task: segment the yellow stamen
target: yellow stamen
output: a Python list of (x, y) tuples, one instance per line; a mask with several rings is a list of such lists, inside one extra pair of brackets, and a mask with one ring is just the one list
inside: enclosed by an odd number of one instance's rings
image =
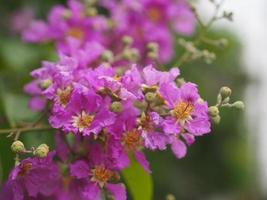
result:
[(103, 166), (96, 166), (95, 168), (91, 170), (92, 176), (91, 181), (97, 182), (98, 183), (100, 187), (104, 187), (105, 184), (114, 176), (114, 172), (110, 171), (112, 170), (107, 169)]
[(61, 105), (65, 106), (67, 105), (69, 101), (71, 96), (72, 88), (69, 86), (64, 89), (59, 89), (57, 90), (57, 94), (58, 100)]
[(135, 149), (139, 147), (143, 145), (142, 144), (141, 136), (137, 129), (133, 129), (129, 131), (128, 131), (123, 135), (122, 139), (122, 143), (124, 146), (128, 151), (132, 151), (137, 150)]
[(81, 111), (83, 112), (77, 116), (75, 116), (72, 118), (73, 122), (73, 126), (77, 128), (78, 128), (79, 132), (82, 132), (85, 128), (89, 128), (94, 118), (94, 116), (92, 115), (88, 115), (85, 111)]
[(153, 8), (149, 8), (147, 12), (148, 12), (148, 16), (151, 21), (154, 22), (158, 22), (161, 18), (162, 17), (161, 12), (159, 8), (157, 8), (151, 7)]
[(194, 105), (190, 102), (186, 102), (180, 101), (182, 102), (179, 102), (171, 112), (171, 113), (175, 118), (177, 121), (181, 122), (191, 119), (191, 115), (194, 109)]

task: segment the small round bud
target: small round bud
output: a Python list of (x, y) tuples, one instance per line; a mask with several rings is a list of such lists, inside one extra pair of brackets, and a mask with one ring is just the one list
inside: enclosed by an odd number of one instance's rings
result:
[(106, 50), (102, 53), (101, 58), (102, 60), (106, 62), (113, 62), (114, 58), (114, 56), (112, 52), (113, 51), (107, 50)]
[(115, 101), (111, 104), (110, 109), (111, 111), (116, 113), (120, 113), (122, 110), (122, 106), (121, 102), (117, 101)]
[(136, 61), (139, 57), (139, 50), (135, 48), (132, 48), (131, 51), (131, 56), (133, 61)]
[(42, 89), (46, 89), (52, 84), (52, 80), (50, 79), (45, 79), (47, 80), (43, 80), (40, 84), (40, 86)]
[(156, 94), (157, 93), (149, 92), (145, 94), (145, 98), (147, 102), (153, 102), (155, 100)]
[(176, 200), (175, 196), (171, 194), (169, 194), (166, 196), (166, 200)]
[(232, 90), (228, 87), (223, 87), (220, 89), (220, 93), (223, 99), (224, 99), (231, 96)]
[(69, 9), (65, 9), (63, 12), (63, 14), (62, 14), (65, 19), (69, 19), (71, 17), (72, 13)]
[(217, 45), (222, 48), (226, 48), (224, 47), (228, 46), (229, 43), (227, 39), (223, 38), (222, 37), (219, 41), (218, 39)]
[(34, 152), (34, 155), (38, 157), (39, 158), (44, 158), (48, 155), (49, 151), (49, 147), (45, 144), (42, 144), (38, 146)]
[(237, 101), (233, 103), (232, 106), (233, 107), (238, 108), (236, 109), (244, 110), (245, 106), (243, 102), (241, 101)]
[(208, 112), (211, 117), (217, 117), (215, 116), (219, 115), (219, 110), (217, 106), (212, 106), (208, 108)]
[(219, 124), (221, 119), (221, 118), (218, 114), (217, 116), (211, 117), (213, 123), (215, 124)]
[(93, 17), (97, 15), (97, 9), (93, 7), (88, 7), (86, 10), (86, 15), (89, 16)]
[(16, 153), (22, 153), (26, 150), (25, 149), (24, 145), (21, 141), (17, 140), (13, 142), (11, 146), (11, 150)]
[(129, 36), (124, 36), (122, 39), (123, 44), (126, 46), (131, 46), (133, 42), (133, 38)]
[(154, 42), (151, 42), (147, 44), (147, 48), (148, 50), (153, 52), (157, 52), (159, 47), (158, 43)]
[(157, 59), (158, 57), (158, 53), (156, 52), (149, 52), (147, 56), (149, 56), (147, 57), (153, 60)]

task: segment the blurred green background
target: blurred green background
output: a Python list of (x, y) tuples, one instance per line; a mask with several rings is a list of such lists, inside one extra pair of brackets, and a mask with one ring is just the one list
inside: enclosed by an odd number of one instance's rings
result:
[[(218, 126), (214, 126), (211, 134), (197, 139), (195, 144), (190, 148), (186, 157), (178, 161), (171, 152), (147, 153), (153, 173), (154, 189), (154, 200), (163, 200), (168, 193), (174, 194), (177, 199), (185, 200), (198, 199), (225, 199), (244, 200), (259, 199), (259, 194), (253, 157), (250, 152), (247, 129), (244, 119), (244, 113), (233, 109), (225, 109), (221, 112), (222, 120)], [(10, 18), (17, 10), (28, 6), (33, 8), (37, 17), (44, 17), (48, 9), (57, 2), (65, 2), (63, 1), (47, 0), (42, 2), (34, 0), (12, 0), (6, 1), (0, 0), (0, 11), (1, 15), (0, 22), (0, 128), (6, 128), (19, 125), (32, 121), (38, 114), (31, 113), (27, 108), (28, 96), (23, 93), (23, 85), (31, 80), (29, 72), (40, 66), (41, 60), (54, 60), (53, 47), (48, 45), (34, 45), (22, 43), (18, 35), (10, 31)], [(181, 73), (187, 80), (198, 84), (202, 97), (207, 100), (211, 105), (216, 103), (216, 96), (221, 86), (230, 86), (233, 91), (233, 100), (243, 99), (244, 92), (249, 80), (240, 65), (240, 58), (241, 46), (238, 39), (234, 34), (220, 29), (210, 33), (210, 38), (218, 38), (223, 37), (229, 39), (229, 46), (224, 50), (206, 46), (202, 47), (216, 52), (218, 59), (213, 63), (209, 65), (201, 61), (196, 61), (181, 67)], [(10, 152), (11, 139), (1, 134), (0, 139), (0, 184), (6, 179), (10, 170), (14, 163), (14, 155)], [(26, 145), (45, 143), (51, 144), (53, 140), (51, 133), (25, 133), (22, 137)], [(177, 46), (176, 56), (181, 55), (183, 50)]]

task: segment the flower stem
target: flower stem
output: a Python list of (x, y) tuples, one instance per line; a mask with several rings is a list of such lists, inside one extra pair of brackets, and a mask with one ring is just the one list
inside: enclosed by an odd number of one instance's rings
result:
[(20, 128), (4, 129), (0, 129), (0, 134), (5, 134), (15, 132), (15, 133), (18, 132), (25, 132), (40, 131), (53, 130), (53, 128), (49, 126), (41, 126), (39, 127), (26, 127)]

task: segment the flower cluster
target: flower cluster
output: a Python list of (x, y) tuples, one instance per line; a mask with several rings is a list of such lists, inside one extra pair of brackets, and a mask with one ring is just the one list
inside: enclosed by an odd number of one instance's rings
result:
[[(124, 0), (120, 1), (116, 0), (101, 0), (97, 3), (93, 3), (85, 5), (76, 0), (69, 0), (67, 8), (60, 5), (54, 6), (48, 16), (47, 22), (36, 20), (32, 22), (30, 26), (23, 31), (23, 39), (28, 42), (41, 42), (54, 41), (58, 51), (70, 55), (78, 49), (87, 46), (91, 42), (97, 42), (106, 48), (110, 50), (115, 54), (123, 54), (119, 60), (125, 60), (129, 54), (138, 54), (140, 62), (144, 62), (154, 55), (149, 55), (149, 50), (146, 45), (154, 41), (159, 47), (158, 60), (164, 63), (169, 62), (173, 56), (173, 51), (175, 42), (174, 33), (185, 35), (192, 35), (195, 25), (195, 18), (186, 0)], [(123, 36), (129, 36), (134, 39), (131, 49), (123, 53), (123, 44), (119, 42)], [(101, 12), (101, 8), (107, 10), (108, 13)]]
[[(120, 172), (130, 165), (133, 157), (147, 173), (151, 171), (143, 150), (162, 151), (170, 147), (177, 158), (182, 158), (186, 155), (187, 147), (193, 144), (196, 136), (201, 136), (210, 132), (210, 124), (207, 102), (200, 98), (196, 84), (189, 82), (178, 84), (176, 80), (180, 74), (179, 68), (175, 67), (168, 71), (158, 71), (160, 64), (171, 60), (173, 52), (173, 32), (190, 36), (194, 29), (194, 17), (186, 1), (182, 0), (121, 0), (101, 0), (96, 4), (89, 3), (85, 4), (75, 0), (70, 0), (67, 7), (56, 5), (49, 14), (47, 23), (40, 21), (34, 21), (29, 29), (24, 30), (23, 39), (32, 42), (43, 42), (51, 40), (55, 42), (59, 58), (57, 62), (44, 61), (41, 68), (34, 70), (31, 74), (35, 80), (25, 86), (25, 91), (32, 96), (29, 105), (33, 111), (39, 111), (48, 110), (48, 119), (50, 126), (58, 131), (55, 137), (55, 151), (49, 153), (47, 157), (48, 149), (47, 145), (42, 145), (34, 151), (36, 157), (23, 160), (16, 166), (2, 190), (2, 194), (8, 199), (22, 200), (31, 199), (98, 200), (104, 195), (110, 196), (116, 200), (126, 200), (126, 194), (125, 187), (120, 180)], [(22, 142), (16, 142), (13, 147), (17, 153), (26, 152)], [(98, 14), (99, 10), (105, 9), (109, 13)]]

